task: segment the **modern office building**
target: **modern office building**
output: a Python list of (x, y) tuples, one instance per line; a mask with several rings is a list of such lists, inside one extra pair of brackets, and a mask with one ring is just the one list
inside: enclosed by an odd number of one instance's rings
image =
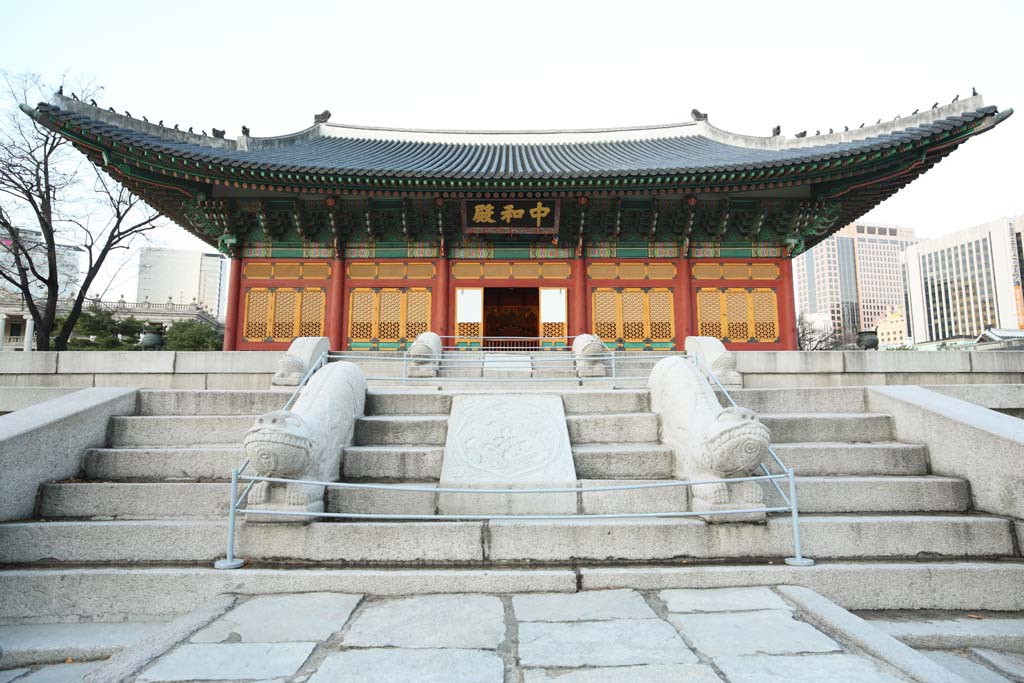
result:
[[(65, 243), (56, 243), (55, 248), (60, 297), (70, 296), (77, 291), (81, 278), (81, 260), (83, 248)], [(27, 251), (42, 275), (47, 275), (47, 248), (42, 232), (23, 228), (19, 231), (23, 250)], [(0, 271), (13, 277), (17, 270), (15, 257), (12, 251), (13, 245), (12, 235), (0, 228)], [(45, 297), (46, 289), (43, 283), (30, 275), (30, 290), (34, 299)], [(20, 294), (21, 290), (7, 280), (0, 278), (0, 289)]]
[(829, 317), (836, 334), (845, 341), (852, 341), (861, 329), (873, 329), (891, 313), (904, 310), (906, 304), (903, 290), (900, 255), (917, 240), (912, 230), (889, 226), (878, 226), (858, 223), (846, 226), (813, 248), (795, 258), (793, 266), (797, 313)]
[(1023, 215), (1015, 218), (1002, 218), (913, 246), (905, 254), (909, 308), (910, 332), (915, 343), (974, 338), (990, 327), (1014, 329), (1024, 328), (1024, 302), (1021, 291), (1021, 273), (1024, 268), (1024, 248), (1022, 244)]
[(222, 296), (225, 292), (225, 257), (215, 253), (204, 253), (200, 251), (149, 247), (140, 249), (137, 300), (162, 304), (169, 301), (175, 304), (189, 304), (194, 302), (213, 314), (214, 318), (223, 319)]

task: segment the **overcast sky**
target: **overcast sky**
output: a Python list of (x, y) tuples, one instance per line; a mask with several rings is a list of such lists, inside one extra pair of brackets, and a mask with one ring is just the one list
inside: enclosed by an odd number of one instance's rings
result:
[[(594, 2), (440, 2), (163, 2), (18, 2), (0, 1), (0, 68), (15, 72), (31, 70), (57, 82), (65, 72), (103, 85), (99, 104), (188, 128), (224, 128), (234, 137), (245, 123), (255, 136), (283, 135), (309, 126), (313, 114), (329, 108), (333, 122), (424, 128), (507, 129), (613, 127), (685, 121), (693, 107), (709, 112), (712, 124), (735, 133), (767, 135), (777, 123), (786, 134), (870, 123), (968, 95), (973, 87), (998, 108), (1024, 107), (1024, 1), (997, 0), (981, 3), (927, 1), (847, 2)], [(1024, 117), (1023, 113), (969, 143), (862, 219), (914, 228), (924, 237), (941, 235), (1004, 215), (1024, 213)], [(156, 238), (174, 247), (199, 244), (173, 225)]]

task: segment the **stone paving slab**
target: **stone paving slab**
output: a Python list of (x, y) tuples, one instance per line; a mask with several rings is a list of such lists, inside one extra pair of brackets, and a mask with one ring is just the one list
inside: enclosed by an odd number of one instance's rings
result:
[(369, 605), (356, 616), (344, 640), (346, 646), (428, 648), (467, 648), (496, 649), (505, 637), (504, 608), (499, 598), (492, 596), (457, 594), (420, 596), (389, 600)]
[(665, 602), (669, 611), (677, 613), (742, 611), (778, 609), (792, 609), (768, 587), (756, 587), (742, 588), (700, 589), (680, 589), (664, 590), (659, 593), (659, 597)]
[(952, 616), (927, 614), (922, 616), (902, 612), (892, 616), (881, 616), (877, 613), (868, 615), (868, 620), (878, 628), (913, 647), (928, 649), (953, 649), (971, 646), (1013, 651), (1024, 647), (1024, 619), (1003, 617), (986, 614), (980, 619), (963, 616)]
[(8, 683), (18, 677), (28, 672), (30, 670), (26, 668), (18, 668), (20, 669), (0, 670), (0, 683)]
[(523, 683), (623, 683), (631, 681), (646, 683), (721, 683), (721, 679), (710, 666), (699, 664), (694, 665), (651, 665), (584, 669), (575, 671), (531, 669), (525, 670)]
[(961, 655), (953, 652), (938, 650), (933, 651), (923, 650), (922, 653), (937, 663), (955, 674), (972, 683), (1012, 683), (1011, 681), (988, 668)]
[(514, 616), (520, 621), (549, 621), (553, 622), (590, 621), (617, 619), (635, 619), (658, 618), (655, 613), (640, 594), (631, 590), (606, 590), (602, 591), (589, 591), (571, 594), (560, 594), (556, 593), (513, 596)]
[(236, 607), (209, 626), (194, 635), (189, 642), (200, 643), (241, 642), (246, 643), (296, 642), (311, 642), (325, 639), (342, 628), (363, 596), (332, 593), (310, 593), (255, 597)]
[(80, 663), (59, 664), (42, 667), (25, 676), (16, 679), (16, 683), (80, 683), (85, 675), (97, 666), (97, 662), (84, 662)]
[(884, 671), (872, 661), (858, 656), (845, 654), (831, 654), (795, 657), (763, 655), (749, 656), (729, 656), (717, 658), (714, 662), (728, 678), (729, 683), (903, 683), (909, 680)]
[(303, 664), (317, 644), (313, 642), (300, 643), (244, 643), (222, 644), (186, 644), (164, 656), (137, 678), (138, 682), (149, 681), (233, 680), (242, 679), (263, 679), (294, 675)]
[(6, 668), (26, 665), (64, 662), (69, 657), (77, 661), (102, 659), (141, 639), (150, 636), (165, 627), (164, 623), (131, 622), (127, 623), (68, 623), (0, 626), (0, 665)]
[(547, 667), (617, 666), (644, 664), (695, 664), (699, 661), (672, 627), (659, 619), (622, 619), (613, 621), (600, 621), (565, 623), (527, 622), (519, 624), (519, 657), (523, 666), (536, 668)]
[(761, 611), (699, 614), (670, 614), (669, 619), (698, 651), (709, 657), (716, 657), (729, 655), (790, 654), (839, 651), (840, 645), (807, 623), (796, 621), (789, 611), (777, 610), (759, 610)]
[(422, 683), (450, 683), (455, 681), (469, 683), (501, 683), (504, 679), (504, 666), (500, 657), (493, 652), (467, 649), (411, 649), (390, 648), (378, 649), (350, 650), (329, 655), (307, 683), (392, 683), (403, 681)]
[(1024, 680), (1024, 656), (1018, 654), (987, 649), (975, 648), (971, 649), (972, 654), (1009, 676), (1015, 680)]

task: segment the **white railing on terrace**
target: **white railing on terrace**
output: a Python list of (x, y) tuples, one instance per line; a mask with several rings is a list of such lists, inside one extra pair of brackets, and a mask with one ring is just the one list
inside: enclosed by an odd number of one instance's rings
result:
[[(763, 474), (722, 479), (658, 481), (640, 484), (624, 484), (582, 488), (576, 487), (502, 488), (467, 488), (422, 486), (403, 484), (374, 484), (287, 479), (243, 474), (249, 464), (248, 460), (232, 472), (229, 503), (226, 557), (213, 565), (219, 569), (237, 569), (246, 562), (234, 555), (237, 514), (252, 515), (358, 520), (414, 521), (627, 519), (632, 518), (677, 518), (754, 513), (789, 513), (791, 517), (794, 556), (785, 558), (785, 564), (793, 566), (810, 566), (815, 562), (802, 554), (796, 481), (794, 470), (783, 463), (773, 448), (769, 447), (770, 461), (760, 463), (759, 469)], [(489, 494), (509, 495), (621, 491), (716, 484), (740, 483), (746, 481), (764, 482), (771, 485), (783, 501), (783, 505), (745, 509), (696, 511), (688, 510), (657, 512), (499, 515), (495, 514), (401, 514), (314, 512), (261, 509), (247, 509), (246, 498), (256, 482), (319, 486), (336, 489), (369, 490), (416, 493)], [(351, 360), (354, 356), (325, 353), (314, 362), (283, 408), (289, 410), (314, 372), (333, 360)], [(698, 355), (675, 354), (691, 360), (733, 407), (739, 407)], [(369, 355), (370, 360), (386, 362), (401, 362), (407, 369), (408, 353), (400, 357)], [(240, 481), (248, 482), (244, 490), (239, 494)], [(614, 361), (616, 351), (609, 351), (608, 356)], [(546, 378), (531, 378), (530, 381), (540, 381)], [(502, 378), (488, 377), (487, 382)], [(780, 481), (786, 481), (786, 487), (780, 486)]]

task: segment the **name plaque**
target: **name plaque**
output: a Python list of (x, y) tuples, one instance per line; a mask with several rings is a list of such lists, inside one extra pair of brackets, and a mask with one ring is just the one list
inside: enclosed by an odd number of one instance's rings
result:
[(463, 225), (465, 234), (491, 235), (557, 235), (559, 223), (559, 199), (491, 199), (467, 200), (463, 202)]

